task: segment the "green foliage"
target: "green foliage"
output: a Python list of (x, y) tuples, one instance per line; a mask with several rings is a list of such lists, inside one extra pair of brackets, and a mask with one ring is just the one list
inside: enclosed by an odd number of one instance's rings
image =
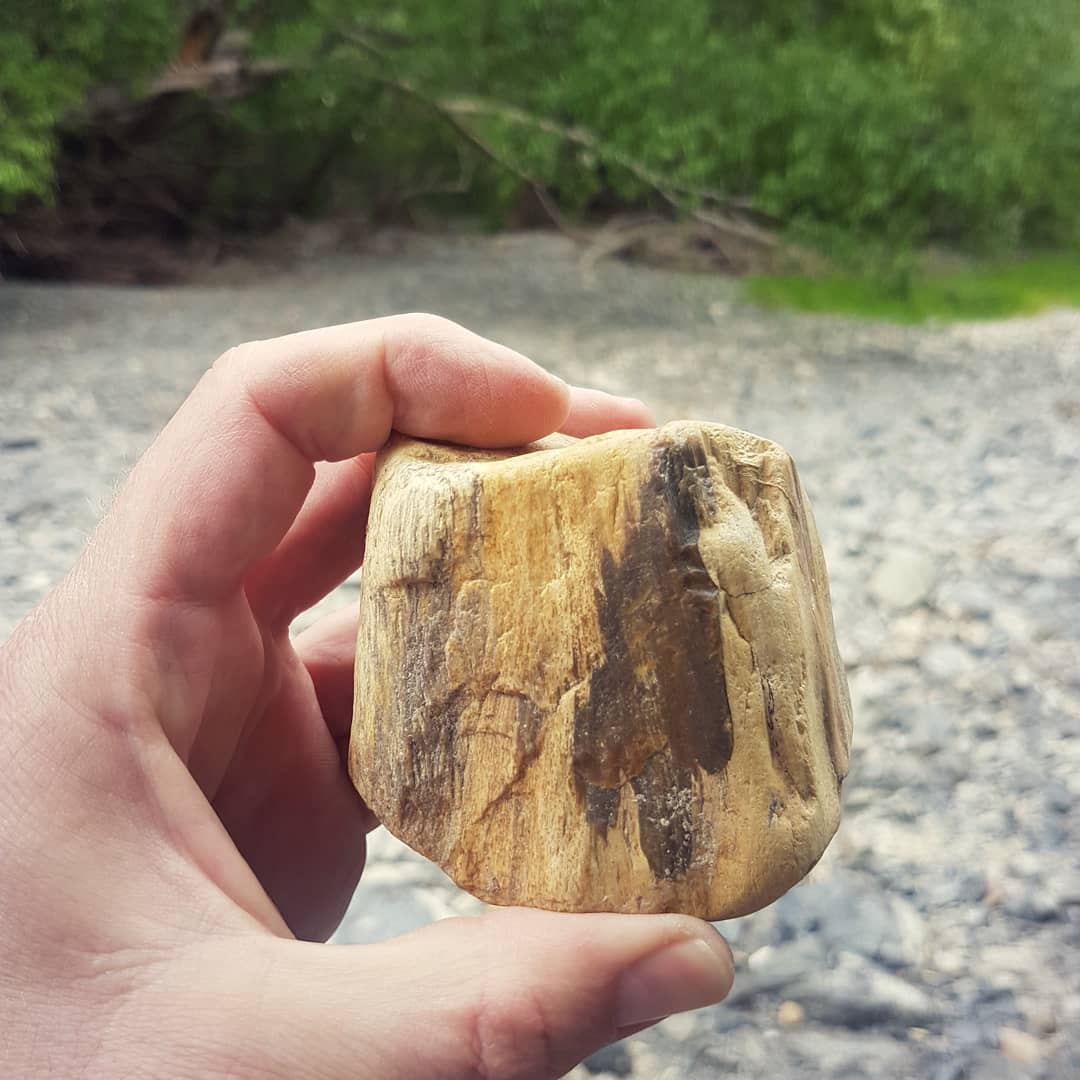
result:
[(79, 105), (88, 88), (105, 83), (129, 88), (143, 76), (159, 68), (175, 46), (177, 19), (176, 5), (166, 0), (5, 0), (0, 9), (0, 211), (11, 207), (21, 195), (48, 196), (59, 124)]
[(979, 264), (960, 271), (912, 275), (903, 289), (895, 288), (881, 278), (868, 276), (752, 276), (743, 281), (744, 294), (752, 301), (766, 307), (789, 308), (814, 313), (840, 313), (905, 323), (987, 319), (1034, 313), (1053, 307), (1080, 307), (1080, 260), (1073, 256), (1058, 255), (1006, 263)]
[[(221, 222), (250, 228), (292, 210), (314, 211), (337, 202), (391, 213), (404, 206), (458, 207), (497, 220), (515, 207), (526, 177), (544, 184), (567, 213), (655, 206), (659, 198), (647, 175), (660, 175), (685, 210), (695, 205), (704, 189), (739, 198), (816, 245), (840, 253), (856, 244), (894, 253), (937, 241), (992, 253), (1029, 245), (1076, 245), (1080, 235), (1080, 0), (723, 0), (667, 0), (663, 5), (597, 0), (390, 0), (241, 0), (231, 5), (232, 26), (250, 32), (255, 53), (294, 63), (296, 71), (230, 103), (193, 101), (159, 151), (206, 176), (206, 212)], [(91, 86), (104, 82), (130, 87), (168, 61), (189, 6), (176, 0), (6, 0), (0, 14), (0, 200), (48, 192), (58, 125)], [(496, 106), (455, 118), (431, 103), (465, 97)], [(522, 119), (522, 113), (590, 134), (576, 140)]]

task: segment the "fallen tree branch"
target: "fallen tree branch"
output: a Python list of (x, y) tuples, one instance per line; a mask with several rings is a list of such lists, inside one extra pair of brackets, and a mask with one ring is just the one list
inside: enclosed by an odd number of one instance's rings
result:
[[(497, 165), (516, 176), (532, 190), (540, 206), (559, 230), (569, 235), (575, 235), (545, 185), (521, 166), (502, 155), (459, 117), (450, 103), (430, 95), (409, 79), (395, 75), (370, 74), (371, 79), (417, 102), (435, 114), (460, 137)], [(388, 66), (393, 66), (391, 57), (361, 34), (344, 30), (341, 35), (348, 41)]]
[[(690, 186), (664, 176), (632, 157), (602, 142), (589, 131), (579, 126), (568, 126), (514, 107), (468, 98), (458, 98), (440, 102), (444, 108), (458, 116), (487, 116), (530, 127), (563, 139), (616, 164), (647, 185), (675, 210), (685, 212), (701, 223), (735, 235), (743, 240), (771, 247), (777, 243), (775, 236), (745, 219), (741, 214), (746, 208), (745, 200), (730, 200), (715, 190)], [(708, 210), (686, 207), (687, 199), (713, 204), (718, 209)]]
[(253, 83), (291, 73), (300, 69), (299, 65), (271, 59), (251, 59), (231, 57), (209, 60), (194, 64), (173, 66), (163, 71), (136, 97), (130, 97), (111, 85), (94, 89), (79, 107), (67, 115), (65, 127), (94, 126), (105, 121), (123, 121), (142, 112), (164, 98), (203, 91), (221, 98), (237, 97), (249, 91)]
[[(686, 185), (663, 175), (631, 156), (605, 143), (590, 131), (580, 126), (563, 124), (515, 106), (468, 97), (438, 98), (426, 92), (415, 83), (395, 73), (391, 75), (375, 74), (373, 79), (422, 104), (442, 118), (456, 133), (494, 162), (520, 178), (534, 192), (540, 205), (561, 231), (574, 235), (547, 187), (519, 165), (498, 152), (467, 123), (469, 117), (487, 117), (540, 131), (583, 149), (624, 169), (651, 189), (676, 212), (685, 214), (698, 223), (751, 245), (770, 248), (779, 244), (775, 234), (749, 220), (746, 200), (728, 198), (716, 190)], [(394, 58), (361, 33), (344, 30), (341, 37), (393, 70)], [(692, 203), (709, 204), (706, 208)]]
[(457, 145), (458, 161), (458, 173), (455, 178), (406, 188), (398, 193), (397, 197), (402, 204), (421, 198), (440, 195), (463, 195), (468, 193), (473, 182), (474, 172), (473, 160), (466, 155), (464, 145)]

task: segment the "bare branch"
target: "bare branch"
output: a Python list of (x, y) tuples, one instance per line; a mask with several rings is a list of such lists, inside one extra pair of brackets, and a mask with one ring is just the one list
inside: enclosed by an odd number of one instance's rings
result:
[[(516, 176), (533, 191), (541, 207), (558, 229), (570, 235), (575, 235), (547, 188), (520, 165), (501, 154), (478, 133), (461, 119), (447, 102), (431, 96), (410, 80), (397, 76), (370, 74), (371, 79), (417, 102), (435, 114), (460, 137), (497, 165)], [(389, 66), (392, 62), (391, 58), (361, 34), (346, 31), (342, 34), (347, 40)]]
[[(589, 130), (577, 125), (566, 125), (511, 105), (469, 97), (437, 98), (424, 91), (413, 82), (395, 73), (391, 75), (374, 75), (374, 79), (421, 103), (437, 114), (461, 136), (497, 164), (522, 179), (532, 190), (545, 211), (562, 231), (572, 233), (547, 187), (517, 164), (498, 152), (466, 121), (470, 118), (490, 118), (539, 131), (586, 150), (624, 169), (651, 189), (676, 212), (684, 213), (703, 226), (755, 246), (774, 247), (778, 242), (774, 234), (749, 220), (745, 200), (728, 198), (717, 190), (683, 184), (658, 172), (645, 164), (604, 142)], [(376, 45), (365, 34), (345, 30), (341, 33), (345, 39), (390, 68), (394, 68), (394, 58)]]
[(254, 83), (300, 70), (300, 65), (269, 59), (247, 59), (230, 57), (168, 68), (155, 77), (139, 96), (131, 98), (114, 87), (100, 87), (90, 93), (80, 107), (65, 118), (66, 127), (92, 126), (106, 120), (121, 120), (139, 113), (162, 99), (186, 93), (205, 92), (221, 98), (237, 97), (249, 92)]

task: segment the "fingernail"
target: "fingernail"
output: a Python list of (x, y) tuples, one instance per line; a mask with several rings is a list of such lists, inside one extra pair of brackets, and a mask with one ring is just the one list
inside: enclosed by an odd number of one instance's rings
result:
[(616, 1025), (621, 1028), (656, 1020), (671, 1014), (703, 1007), (721, 1001), (730, 990), (732, 982), (732, 965), (730, 949), (717, 934), (714, 944), (700, 938), (683, 940), (644, 957), (623, 974), (616, 994)]
[(554, 373), (546, 372), (554, 382), (560, 386), (563, 393), (568, 404), (572, 401), (573, 389), (571, 384)]

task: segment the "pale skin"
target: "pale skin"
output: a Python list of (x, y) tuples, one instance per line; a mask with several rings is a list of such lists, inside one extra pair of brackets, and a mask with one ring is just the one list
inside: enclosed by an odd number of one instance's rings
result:
[(239, 346), (214, 364), (133, 471), (73, 570), (0, 648), (0, 1074), (14, 1076), (397, 1080), (556, 1078), (598, 1047), (670, 1014), (720, 1001), (732, 985), (731, 952), (710, 925), (684, 916), (567, 915), (517, 909), (443, 921), (384, 944), (346, 947), (321, 944), (339, 922), (363, 868), (366, 834), (377, 824), (349, 782), (342, 760), (351, 716), (354, 611), (329, 617), (290, 641), (289, 622), (343, 580), (362, 560), (373, 456), (391, 430), (486, 447), (518, 444), (558, 430), (577, 435), (652, 423), (641, 403), (569, 387), (518, 354), (433, 316), (399, 316)]

